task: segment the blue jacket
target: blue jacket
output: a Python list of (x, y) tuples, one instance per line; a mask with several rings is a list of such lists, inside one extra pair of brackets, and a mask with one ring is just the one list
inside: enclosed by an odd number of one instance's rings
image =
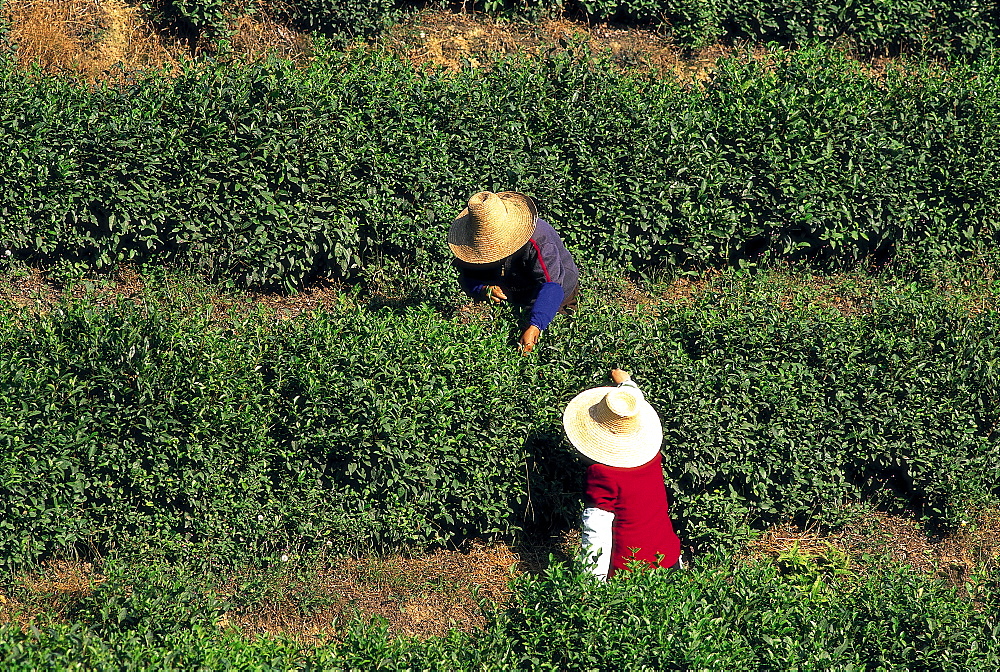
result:
[(566, 298), (578, 287), (579, 271), (571, 255), (552, 226), (539, 217), (532, 237), (516, 253), (490, 264), (470, 264), (455, 260), (455, 266), (460, 270), (459, 281), (464, 291), (470, 296), (479, 300), (485, 299), (485, 288), (491, 285), (500, 287), (511, 302), (532, 306), (529, 323), (545, 330)]

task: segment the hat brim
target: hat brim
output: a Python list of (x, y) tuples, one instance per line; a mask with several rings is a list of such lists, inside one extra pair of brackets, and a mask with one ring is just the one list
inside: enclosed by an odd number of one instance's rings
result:
[(456, 258), (463, 262), (473, 264), (484, 264), (496, 262), (517, 252), (534, 235), (537, 210), (532, 199), (518, 192), (498, 192), (496, 195), (508, 203), (508, 207), (503, 239), (486, 242), (474, 239), (475, 230), (470, 221), (470, 214), (468, 208), (464, 209), (454, 221), (449, 231), (447, 239), (449, 247)]
[(592, 409), (610, 392), (620, 388), (614, 387), (599, 387), (582, 391), (568, 403), (563, 415), (564, 429), (571, 444), (582, 454), (595, 461), (613, 467), (636, 467), (647, 463), (656, 456), (662, 443), (662, 426), (658, 415), (651, 405), (642, 398), (638, 398), (638, 430), (628, 435), (613, 434), (594, 420)]

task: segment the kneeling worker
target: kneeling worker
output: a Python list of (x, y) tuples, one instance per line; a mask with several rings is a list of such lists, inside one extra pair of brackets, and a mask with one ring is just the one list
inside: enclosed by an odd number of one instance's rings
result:
[(462, 289), (473, 298), (498, 303), (506, 300), (516, 304), (530, 307), (529, 317), (519, 342), (522, 353), (527, 354), (534, 348), (540, 335), (557, 313), (573, 312), (577, 302), (579, 271), (571, 255), (552, 226), (538, 217), (535, 204), (528, 196), (515, 192), (479, 192), (469, 199), (467, 208), (462, 211), (452, 225), (448, 235), (448, 244), (456, 258), (454, 262), (460, 273), (459, 280)]

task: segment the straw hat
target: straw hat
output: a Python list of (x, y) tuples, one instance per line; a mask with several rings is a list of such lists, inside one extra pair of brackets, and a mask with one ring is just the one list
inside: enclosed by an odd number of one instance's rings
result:
[(515, 192), (503, 192), (495, 193), (484, 191), (473, 195), (468, 202), (468, 207), (462, 211), (452, 225), (447, 238), (449, 246), (456, 257), (463, 262), (478, 264), (492, 263), (511, 255), (523, 246), (534, 233), (537, 210), (532, 200), (523, 194)]
[(585, 456), (597, 462), (614, 467), (636, 467), (645, 464), (655, 457), (662, 442), (662, 428), (658, 415), (639, 390), (631, 387), (599, 387), (583, 391), (570, 401), (564, 412), (563, 422), (566, 433), (573, 446)]

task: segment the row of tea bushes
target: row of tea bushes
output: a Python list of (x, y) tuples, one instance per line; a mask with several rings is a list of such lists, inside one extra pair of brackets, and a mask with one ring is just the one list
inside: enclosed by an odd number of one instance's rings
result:
[(137, 3), (152, 23), (162, 29), (195, 39), (198, 47), (223, 47), (223, 41), (231, 35), (233, 20), (243, 16), (256, 16), (262, 14), (281, 20), (298, 29), (324, 35), (341, 42), (357, 38), (375, 37), (415, 10), (421, 3), (404, 0), (258, 0), (250, 4), (244, 0), (142, 0)]
[(680, 306), (661, 305), (657, 317), (627, 311), (585, 289), (583, 311), (573, 320), (557, 320), (531, 358), (516, 355), (514, 317), (501, 309), (499, 319), (445, 316), (425, 306), (378, 308), (344, 300), (287, 322), (252, 311), (227, 316), (222, 306), (242, 299), (209, 299), (183, 286), (149, 294), (142, 302), (75, 299), (41, 314), (6, 308), (0, 314), (0, 563), (18, 566), (69, 549), (84, 553), (152, 546), (181, 554), (194, 547), (226, 561), (273, 558), (322, 548), (337, 552), (380, 552), (479, 538), (510, 538), (526, 527), (548, 529), (574, 525), (580, 509), (580, 464), (562, 436), (561, 410), (578, 390), (607, 382), (607, 370), (618, 364), (633, 369), (664, 421), (666, 473), (681, 534), (700, 548), (732, 546), (753, 527), (788, 519), (837, 524), (859, 503), (908, 512), (941, 526), (958, 526), (969, 509), (998, 496), (1000, 444), (996, 435), (1000, 313), (971, 313), (933, 291), (888, 292), (859, 314), (846, 317), (834, 308), (785, 308), (761, 292), (711, 292)]
[(882, 568), (857, 576), (821, 578), (806, 587), (800, 575), (783, 576), (766, 564), (748, 565), (713, 561), (687, 572), (638, 572), (601, 584), (556, 564), (540, 576), (519, 578), (509, 608), (484, 607), (488, 625), (482, 630), (420, 640), (392, 636), (386, 626), (356, 618), (338, 624), (338, 638), (312, 640), (307, 644), (284, 637), (246, 635), (220, 627), (246, 597), (220, 598), (221, 586), (158, 566), (117, 568), (89, 595), (74, 596), (68, 617), (55, 618), (26, 632), (15, 625), (0, 625), (0, 660), (5, 670), (68, 669), (298, 669), (470, 670), (863, 669), (921, 669), (950, 670), (995, 669), (1000, 663), (1000, 628), (995, 617), (1000, 603), (995, 583), (978, 607), (943, 584), (903, 569)]
[(84, 86), (0, 66), (0, 152), (9, 157), (0, 168), (0, 248), (39, 265), (106, 270), (121, 262), (173, 262), (250, 285), (295, 287), (320, 274), (355, 281), (391, 269), (413, 269), (433, 287), (450, 274), (445, 232), (470, 195), (480, 189), (515, 189), (532, 195), (584, 264), (607, 263), (642, 274), (799, 258), (825, 269), (894, 262), (925, 266), (995, 248), (1000, 216), (995, 195), (1000, 187), (1000, 69), (990, 62), (946, 71), (907, 63), (875, 77), (837, 51), (814, 50), (724, 61), (708, 83), (626, 74), (582, 51), (534, 60), (506, 60), (487, 71), (421, 72), (390, 56), (360, 51), (321, 54), (307, 69), (281, 62), (193, 67), (175, 77), (151, 76), (120, 86)]
[(971, 0), (876, 0), (872, 2), (855, 2), (851, 0), (781, 0), (765, 3), (748, 0), (483, 0), (475, 4), (488, 11), (514, 11), (551, 14), (563, 12), (592, 21), (609, 21), (621, 24), (654, 27), (664, 30), (684, 47), (702, 47), (717, 41), (749, 40), (760, 43), (803, 44), (815, 41), (832, 42), (847, 40), (854, 48), (868, 55), (886, 55), (898, 53), (916, 53), (957, 59), (987, 56), (997, 44), (1000, 37), (1000, 8), (994, 3)]
[(251, 4), (240, 0), (148, 0), (141, 3), (156, 24), (212, 40), (226, 38), (232, 17), (263, 11), (303, 29), (341, 40), (362, 37), (377, 37), (407, 15), (427, 6), (449, 6), (457, 11), (482, 10), (495, 14), (513, 13), (532, 18), (548, 15), (562, 15), (590, 21), (663, 29), (681, 46), (697, 49), (720, 40), (801, 45), (815, 41), (834, 42), (848, 39), (854, 48), (867, 55), (920, 54), (953, 59), (965, 59), (985, 56), (997, 45), (1000, 34), (1000, 9), (993, 3), (970, 0), (884, 0), (862, 3), (845, 0), (822, 0), (806, 3), (801, 0), (785, 0), (764, 4), (743, 0), (483, 0), (476, 2), (430, 2), (423, 0), (270, 0)]

